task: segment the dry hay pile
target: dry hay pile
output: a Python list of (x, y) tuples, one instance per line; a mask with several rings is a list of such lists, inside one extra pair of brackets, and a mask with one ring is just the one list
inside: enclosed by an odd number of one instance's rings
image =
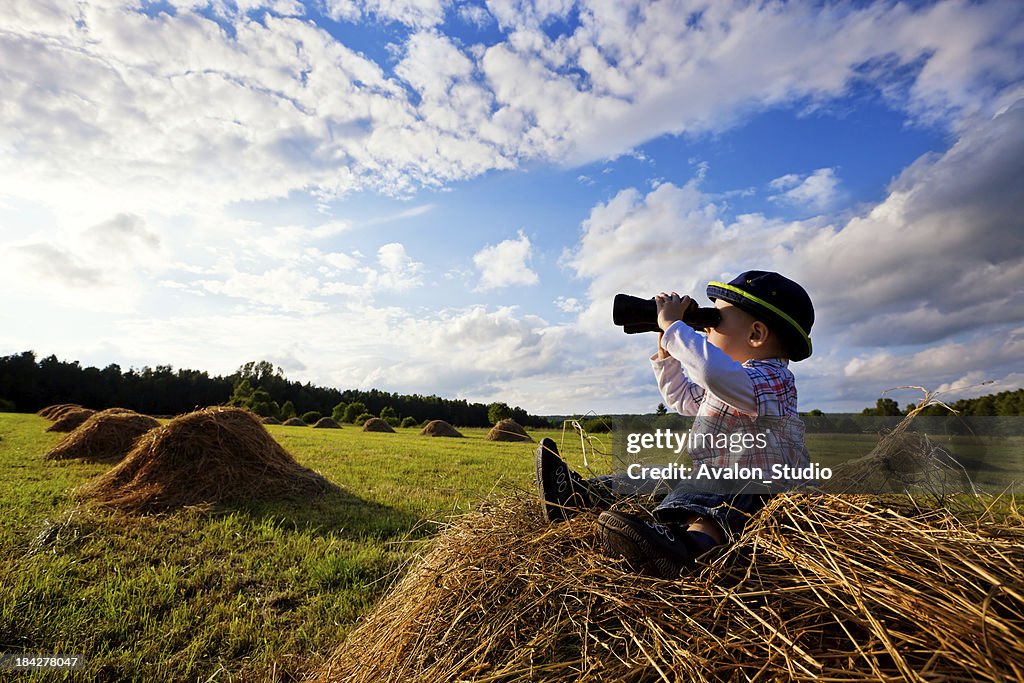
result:
[(281, 421), (276, 418), (271, 416), (272, 417), (264, 417), (261, 419), (261, 423), (267, 425), (267, 424), (272, 425), (281, 425)]
[(464, 436), (450, 424), (442, 420), (432, 420), (426, 424), (419, 434), (420, 436), (441, 437), (455, 437), (460, 438)]
[(369, 419), (363, 424), (362, 431), (367, 432), (372, 432), (395, 433), (394, 429), (383, 419), (375, 417)]
[(82, 487), (78, 495), (106, 505), (131, 511), (151, 511), (253, 499), (292, 498), (326, 491), (335, 487), (319, 474), (301, 466), (269, 434), (254, 414), (238, 408), (212, 407), (181, 416), (141, 437), (131, 452), (113, 469)]
[(307, 426), (306, 422), (301, 419), (297, 417), (292, 417), (294, 418), (290, 418), (283, 423), (283, 425), (288, 426)]
[(831, 468), (833, 475), (831, 479), (820, 483), (820, 489), (832, 493), (895, 493), (926, 494), (940, 498), (953, 493), (977, 493), (964, 467), (946, 450), (926, 435), (908, 430), (917, 411), (914, 411), (881, 439), (867, 456), (843, 462)]
[(39, 410), (36, 414), (47, 419), (55, 420), (59, 414), (71, 409), (79, 409), (82, 407), (77, 404), (65, 404), (56, 404), (45, 407)]
[(544, 522), (532, 496), (497, 500), (458, 521), (332, 655), (314, 679), (319, 681), (578, 680), (654, 681), (659, 680), (1021, 680), (1024, 670), (1019, 651), (1024, 638), (1024, 520), (1016, 509), (1002, 519), (981, 506), (957, 512), (913, 505), (909, 497), (872, 498), (793, 493), (778, 496), (751, 521), (739, 542), (705, 561), (696, 574), (671, 581), (636, 575), (599, 551), (595, 515), (586, 513), (560, 525)]
[(512, 419), (506, 419), (500, 421), (492, 427), (485, 437), (486, 440), (493, 441), (520, 442), (532, 442), (533, 440), (527, 433), (524, 428)]
[(137, 439), (150, 430), (159, 426), (159, 422), (151, 417), (117, 408), (97, 412), (87, 419), (44, 456), (45, 459), (55, 460), (79, 458), (102, 462), (116, 462), (122, 459), (132, 448)]
[(83, 408), (74, 408), (60, 412), (59, 417), (53, 418), (56, 420), (45, 430), (48, 432), (71, 432), (83, 424), (87, 419), (95, 414), (95, 410)]
[(322, 417), (311, 427), (316, 428), (339, 429), (342, 427), (335, 421), (329, 417)]

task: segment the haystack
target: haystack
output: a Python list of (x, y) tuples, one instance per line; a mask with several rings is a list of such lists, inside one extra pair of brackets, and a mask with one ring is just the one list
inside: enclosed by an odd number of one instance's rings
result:
[(1017, 512), (1002, 518), (971, 497), (959, 511), (915, 506), (909, 497), (880, 498), (792, 493), (778, 496), (750, 522), (739, 543), (705, 557), (697, 572), (671, 581), (638, 575), (599, 551), (595, 515), (586, 512), (566, 523), (547, 524), (532, 496), (498, 499), (457, 521), (418, 564), (343, 642), (316, 676), (317, 681), (576, 680), (907, 680), (1020, 680), (1019, 648), (1024, 639), (1024, 597), (1019, 570), (1024, 562), (1024, 519)]
[(59, 412), (63, 412), (69, 409), (79, 409), (82, 407), (77, 404), (72, 404), (65, 403), (61, 404), (54, 404), (40, 409), (36, 414), (47, 419), (56, 420), (55, 414)]
[(329, 417), (322, 417), (311, 427), (316, 428), (339, 429), (342, 427), (335, 421)]
[(424, 426), (420, 433), (421, 436), (442, 437), (464, 437), (461, 433), (450, 424), (442, 420), (432, 420)]
[(832, 478), (820, 483), (821, 490), (831, 493), (898, 493), (925, 494), (940, 498), (949, 494), (976, 492), (963, 466), (947, 450), (924, 434), (908, 430), (914, 418), (913, 414), (902, 420), (892, 431), (883, 436), (875, 447), (866, 456), (842, 462), (832, 468)]
[(253, 413), (238, 408), (212, 407), (181, 416), (145, 434), (126, 457), (117, 466), (81, 488), (78, 495), (106, 505), (130, 511), (153, 511), (256, 499), (293, 498), (327, 491), (335, 487), (319, 474), (301, 466), (269, 434)]
[(43, 457), (52, 460), (79, 458), (102, 462), (116, 462), (121, 460), (132, 448), (137, 439), (149, 430), (159, 426), (159, 422), (151, 417), (116, 408), (98, 412), (87, 419)]
[(375, 417), (369, 419), (363, 424), (362, 431), (367, 432), (374, 432), (395, 433), (394, 429), (384, 420), (380, 418)]
[(48, 418), (52, 421), (56, 421), (68, 414), (75, 411), (84, 409), (82, 406), (75, 404), (64, 404), (59, 406), (58, 406), (48, 413)]
[(518, 442), (532, 442), (533, 440), (527, 433), (524, 428), (512, 419), (506, 419), (500, 421), (494, 425), (485, 437), (486, 440), (493, 441)]
[(308, 426), (306, 422), (301, 419), (297, 417), (292, 417), (294, 418), (290, 418), (283, 423), (284, 426)]
[(281, 421), (274, 417), (270, 416), (261, 418), (261, 423), (267, 425), (267, 424), (272, 425), (281, 425)]
[(70, 432), (82, 425), (87, 419), (97, 412), (93, 409), (77, 408), (63, 411), (55, 422), (46, 429), (47, 432)]

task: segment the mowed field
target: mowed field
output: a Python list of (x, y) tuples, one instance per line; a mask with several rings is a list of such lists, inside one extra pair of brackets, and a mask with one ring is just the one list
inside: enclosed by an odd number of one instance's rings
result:
[[(58, 674), (0, 673), (12, 680), (140, 680), (229, 681), (296, 680), (318, 667), (367, 611), (454, 516), (470, 509), (488, 494), (533, 488), (533, 444), (488, 442), (485, 429), (463, 429), (464, 439), (420, 437), (417, 429), (399, 429), (397, 434), (364, 433), (350, 425), (338, 431), (272, 425), (268, 430), (301, 464), (319, 471), (341, 488), (340, 492), (306, 500), (268, 503), (254, 502), (206, 511), (186, 510), (164, 515), (128, 515), (77, 503), (72, 490), (111, 466), (73, 461), (46, 461), (41, 456), (65, 435), (44, 432), (50, 422), (38, 416), (0, 413), (0, 632), (0, 652), (84, 655), (85, 670)], [(810, 451), (824, 463), (869, 452), (877, 436), (808, 435)], [(554, 437), (572, 466), (583, 469), (579, 437), (568, 432), (530, 430), (534, 438)], [(607, 472), (610, 460), (601, 456), (590, 461), (595, 473)]]
[[(0, 622), (0, 652), (85, 655), (86, 670), (56, 676), (80, 680), (295, 680), (317, 666), (445, 523), (492, 492), (533, 486), (533, 444), (485, 442), (486, 429), (464, 429), (465, 439), (420, 437), (417, 429), (398, 429), (396, 434), (364, 433), (349, 424), (340, 430), (271, 426), (268, 431), (302, 464), (319, 471), (341, 487), (341, 492), (301, 501), (237, 505), (208, 512), (187, 510), (167, 515), (129, 515), (78, 504), (71, 491), (111, 466), (77, 461), (46, 461), (41, 457), (65, 435), (44, 432), (51, 422), (33, 415), (0, 413)], [(582, 464), (578, 437), (565, 443), (568, 458)], [(54, 680), (54, 674), (1, 673), (19, 680)], [(546, 435), (561, 441), (561, 431), (533, 432), (536, 439)]]

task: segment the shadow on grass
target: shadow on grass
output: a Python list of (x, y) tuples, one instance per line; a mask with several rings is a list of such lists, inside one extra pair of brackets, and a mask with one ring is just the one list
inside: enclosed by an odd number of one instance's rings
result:
[(434, 526), (422, 524), (420, 519), (414, 515), (382, 504), (366, 500), (341, 487), (334, 487), (323, 494), (298, 500), (254, 500), (219, 506), (210, 513), (214, 516), (235, 512), (243, 514), (256, 521), (272, 520), (282, 528), (322, 536), (332, 535), (353, 540), (372, 538), (382, 540), (391, 540), (423, 537), (431, 534)]

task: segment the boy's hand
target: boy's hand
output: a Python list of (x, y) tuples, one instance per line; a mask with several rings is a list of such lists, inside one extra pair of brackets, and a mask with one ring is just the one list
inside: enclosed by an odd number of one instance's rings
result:
[(669, 358), (670, 354), (666, 351), (662, 345), (663, 335), (664, 337), (664, 331), (659, 332), (658, 343), (658, 347), (657, 358), (663, 360)]
[(686, 311), (694, 303), (690, 296), (681, 296), (674, 292), (670, 294), (663, 292), (655, 296), (658, 313), (658, 325), (664, 332), (674, 322), (682, 320)]

